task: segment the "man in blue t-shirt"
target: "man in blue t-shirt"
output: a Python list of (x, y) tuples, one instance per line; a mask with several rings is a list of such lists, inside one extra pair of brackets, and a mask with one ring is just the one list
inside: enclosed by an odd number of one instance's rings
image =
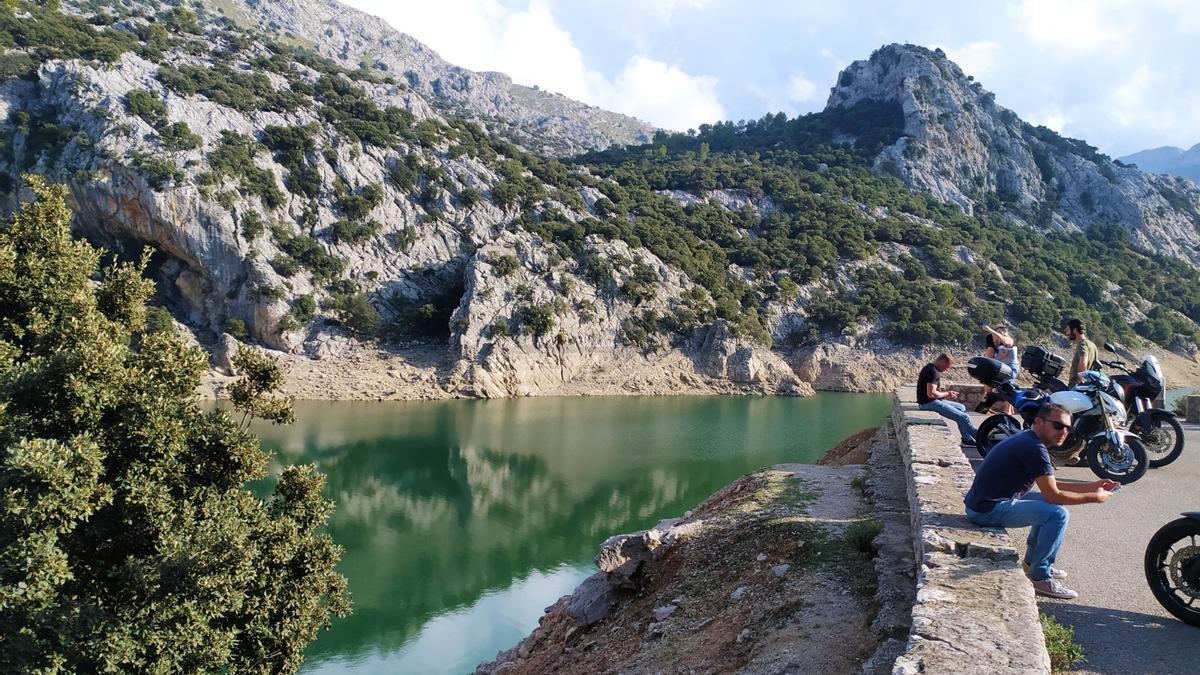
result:
[[(1066, 599), (1074, 599), (1078, 594), (1060, 582), (1067, 574), (1053, 567), (1069, 520), (1065, 505), (1107, 502), (1118, 483), (1108, 480), (1080, 483), (1057, 483), (1047, 447), (1060, 445), (1067, 437), (1071, 424), (1071, 414), (1060, 405), (1046, 404), (1040, 408), (1031, 428), (1007, 439), (993, 447), (979, 467), (972, 485), (965, 498), (967, 518), (975, 524), (991, 527), (1031, 527), (1023, 565), (1038, 595)], [(1035, 484), (1040, 492), (1028, 493)]]

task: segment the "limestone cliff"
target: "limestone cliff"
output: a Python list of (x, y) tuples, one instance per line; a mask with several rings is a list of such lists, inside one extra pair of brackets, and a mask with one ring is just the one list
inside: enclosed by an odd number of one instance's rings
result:
[(910, 186), (955, 203), (969, 213), (993, 200), (992, 207), (1006, 210), (1014, 222), (1050, 230), (1084, 230), (1093, 225), (1115, 223), (1129, 231), (1136, 246), (1200, 264), (1200, 187), (1178, 177), (1149, 174), (1110, 159), (1083, 141), (1065, 138), (1043, 127), (1034, 127), (996, 103), (994, 94), (968, 76), (941, 51), (894, 43), (878, 50), (867, 60), (856, 61), (842, 72), (828, 99), (827, 108), (848, 107), (863, 101), (894, 103), (902, 117), (903, 135), (874, 158), (876, 171), (897, 176)]
[(226, 2), (207, 0), (209, 5), (246, 26), (281, 32), (311, 45), (317, 52), (351, 69), (365, 62), (401, 78), (440, 112), (465, 115), (538, 153), (563, 156), (606, 147), (613, 144), (638, 144), (649, 141), (654, 127), (637, 119), (590, 106), (554, 93), (516, 84), (507, 75), (496, 72), (475, 72), (446, 62), (432, 49), (375, 17), (331, 0), (230, 0)]

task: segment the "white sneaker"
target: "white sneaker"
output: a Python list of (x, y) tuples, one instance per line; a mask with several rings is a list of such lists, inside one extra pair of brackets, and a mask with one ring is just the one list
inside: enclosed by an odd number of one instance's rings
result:
[[(1051, 567), (1051, 578), (1056, 579), (1064, 579), (1068, 577), (1068, 573), (1057, 568)], [(1031, 570), (1030, 565), (1022, 561), (1022, 566), (1024, 573), (1028, 576)]]
[(1078, 593), (1068, 588), (1056, 579), (1050, 578), (1051, 579), (1040, 580), (1032, 582), (1036, 595), (1067, 600), (1078, 598)]

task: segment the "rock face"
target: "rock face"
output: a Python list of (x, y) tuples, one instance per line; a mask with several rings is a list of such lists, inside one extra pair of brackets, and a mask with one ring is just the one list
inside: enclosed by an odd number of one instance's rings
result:
[(365, 60), (404, 80), (441, 112), (466, 113), (539, 154), (564, 156), (604, 148), (614, 144), (637, 144), (649, 141), (655, 128), (637, 119), (593, 107), (557, 94), (516, 84), (505, 74), (494, 72), (477, 73), (448, 63), (429, 47), (388, 25), (385, 21), (331, 0), (230, 0), (226, 2), (207, 1), (210, 6), (221, 9), (233, 19), (264, 29), (273, 29), (308, 40), (319, 53), (353, 69)]
[[(1046, 229), (1086, 230), (1090, 226), (1115, 223), (1129, 231), (1135, 246), (1200, 264), (1200, 206), (1200, 187), (1178, 177), (1147, 174), (1112, 160), (1085, 143), (1021, 121), (1015, 113), (996, 104), (994, 95), (968, 76), (941, 51), (894, 43), (877, 50), (868, 60), (856, 61), (842, 72), (828, 100), (827, 110), (867, 102), (894, 104), (902, 118), (904, 136), (880, 152), (874, 160), (876, 171), (896, 176), (909, 185), (955, 203), (969, 213), (982, 207), (1004, 209), (1014, 221)], [(999, 203), (986, 204), (991, 194)]]
[[(151, 266), (168, 305), (215, 351), (214, 366), (228, 373), (229, 333), (283, 351), (329, 361), (356, 350), (337, 348), (354, 319), (346, 304), (360, 296), (359, 310), (378, 312), (382, 331), (405, 330), (391, 338), (448, 342), (453, 363), (437, 375), (442, 394), (497, 397), (595, 391), (573, 383), (617, 373), (607, 385), (627, 393), (720, 392), (810, 394), (779, 355), (720, 324), (704, 327), (693, 318), (713, 308), (708, 293), (642, 247), (591, 237), (581, 254), (567, 253), (517, 223), (555, 217), (567, 223), (602, 216), (603, 184), (582, 171), (579, 188), (567, 191), (548, 184), (481, 138), (509, 137), (542, 154), (574, 152), (645, 140), (646, 125), (556, 96), (519, 87), (500, 74), (478, 74), (449, 65), (420, 44), (366, 15), (329, 1), (284, 0), (277, 2), (224, 2), (205, 5), (196, 30), (169, 32), (161, 50), (126, 50), (111, 64), (73, 59), (43, 61), (32, 78), (0, 81), (0, 113), (11, 153), (0, 157), (0, 173), (17, 186), (21, 172), (31, 169), (68, 185), (78, 231), (114, 251), (135, 256), (146, 245), (156, 252)], [(134, 11), (104, 30), (149, 36), (157, 23)], [(223, 69), (225, 79), (259, 77), (240, 89), (208, 90), (202, 80)], [(365, 127), (340, 118), (333, 105), (354, 107), (353, 116), (373, 120)], [(279, 46), (286, 35), (333, 60)], [(194, 140), (183, 146), (169, 146), (165, 135), (178, 127)], [(42, 127), (66, 130), (47, 151)], [(21, 194), (15, 190), (3, 195), (5, 210), (14, 210)], [(374, 55), (369, 71), (351, 71), (365, 55)], [(659, 324), (675, 319), (693, 323), (669, 331)], [(133, 107), (135, 95), (153, 103), (149, 110)], [(501, 190), (515, 187), (528, 193), (502, 198)], [(71, 11), (96, 11), (89, 3), (76, 3)], [(268, 96), (292, 97), (281, 104), (263, 100)], [(490, 128), (470, 127), (464, 116)]]

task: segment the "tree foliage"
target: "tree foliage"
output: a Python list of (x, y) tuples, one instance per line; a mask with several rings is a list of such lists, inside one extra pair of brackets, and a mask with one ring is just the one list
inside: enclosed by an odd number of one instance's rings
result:
[[(194, 393), (207, 360), (200, 350), (189, 347), (170, 330), (146, 330), (145, 302), (154, 288), (135, 263), (109, 265), (94, 286), (100, 251), (71, 238), (64, 189), (29, 178), (35, 199), (0, 229), (0, 423), (0, 672), (293, 672), (300, 666), (304, 648), (333, 615), (343, 615), (350, 609), (345, 580), (333, 570), (341, 551), (321, 529), (333, 506), (319, 495), (324, 478), (311, 467), (287, 468), (265, 502), (244, 489), (247, 481), (264, 478), (268, 459), (253, 436), (226, 411), (202, 412)], [(240, 411), (280, 422), (290, 419), (290, 404), (272, 394), (282, 382), (278, 364), (244, 351), (237, 360), (248, 376), (236, 389)]]

